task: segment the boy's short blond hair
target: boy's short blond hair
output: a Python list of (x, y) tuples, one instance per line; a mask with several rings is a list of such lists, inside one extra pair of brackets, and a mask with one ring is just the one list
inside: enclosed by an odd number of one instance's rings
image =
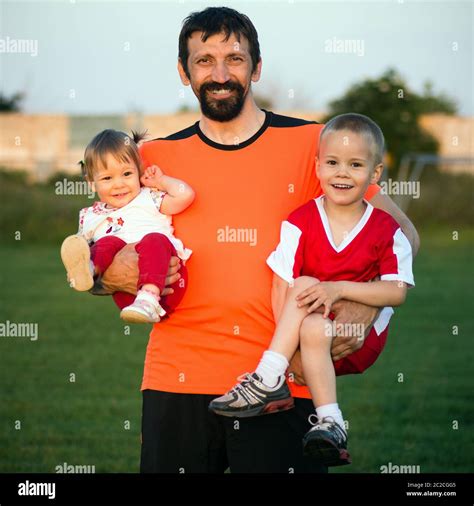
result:
[(117, 160), (134, 164), (138, 168), (140, 176), (143, 172), (143, 168), (138, 148), (138, 143), (142, 141), (146, 136), (146, 132), (136, 132), (132, 130), (131, 136), (123, 132), (111, 129), (106, 129), (95, 136), (88, 145), (85, 151), (84, 158), (80, 163), (83, 175), (87, 181), (92, 181), (94, 176), (94, 172), (100, 166), (106, 167), (106, 156), (111, 153)]
[(383, 133), (380, 127), (370, 118), (364, 115), (355, 113), (349, 113), (336, 116), (327, 122), (320, 135), (320, 142), (327, 133), (345, 130), (358, 134), (364, 135), (371, 143), (373, 147), (372, 151), (373, 155), (373, 161), (375, 166), (383, 162), (384, 151), (385, 147), (385, 142)]

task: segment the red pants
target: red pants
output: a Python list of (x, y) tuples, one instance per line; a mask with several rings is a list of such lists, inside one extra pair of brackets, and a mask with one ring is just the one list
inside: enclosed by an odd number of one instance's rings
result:
[[(137, 286), (138, 290), (145, 284), (152, 284), (158, 287), (161, 293), (165, 286), (165, 281), (171, 257), (178, 254), (167, 236), (159, 233), (151, 233), (146, 235), (135, 246), (138, 256), (138, 263), (139, 277)], [(99, 239), (91, 248), (91, 260), (102, 275), (112, 263), (115, 256), (127, 243), (121, 239), (114, 236), (110, 236)], [(180, 270), (181, 278), (170, 287), (174, 290), (173, 294), (161, 298), (160, 303), (167, 313), (171, 313), (177, 306), (184, 295), (187, 282), (187, 270), (182, 266)], [(123, 292), (117, 292), (112, 295), (115, 302), (121, 309), (133, 302), (136, 296)]]
[(380, 335), (377, 335), (374, 327), (372, 327), (364, 342), (363, 346), (357, 351), (335, 362), (334, 365), (336, 375), (355, 374), (362, 373), (375, 362), (382, 351), (385, 345), (388, 333), (389, 325), (383, 330)]

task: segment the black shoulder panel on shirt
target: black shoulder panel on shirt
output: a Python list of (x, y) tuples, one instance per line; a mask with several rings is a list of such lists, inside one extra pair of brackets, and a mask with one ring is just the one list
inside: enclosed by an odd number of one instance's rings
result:
[(290, 127), (296, 127), (311, 124), (317, 124), (319, 122), (306, 120), (298, 118), (291, 117), (280, 115), (274, 113), (271, 122), (271, 127), (281, 127), (285, 128)]
[(194, 135), (197, 135), (196, 127), (196, 123), (178, 132), (172, 134), (166, 137), (164, 137), (153, 139), (153, 141), (158, 140), (180, 140), (188, 138)]

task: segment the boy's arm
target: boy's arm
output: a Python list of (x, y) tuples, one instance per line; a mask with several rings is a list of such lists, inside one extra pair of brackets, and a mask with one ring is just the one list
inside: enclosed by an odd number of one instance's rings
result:
[(329, 315), (332, 305), (336, 302), (342, 299), (376, 307), (395, 306), (401, 305), (405, 300), (406, 296), (407, 286), (403, 281), (381, 281), (363, 282), (337, 281), (335, 282), (321, 282), (314, 285), (301, 292), (296, 298), (299, 302), (300, 307), (311, 304), (308, 308), (308, 313), (314, 311), (322, 305), (325, 307), (324, 318)]
[(169, 215), (178, 214), (188, 207), (193, 201), (195, 197), (194, 191), (188, 184), (181, 180), (165, 175), (157, 166), (147, 167), (140, 181), (147, 187), (153, 187), (166, 193), (161, 205), (160, 210), (163, 214)]
[(364, 304), (378, 307), (393, 306), (398, 306), (404, 303), (406, 297), (407, 285), (402, 281), (382, 281), (362, 282), (340, 281), (341, 299), (345, 299)]

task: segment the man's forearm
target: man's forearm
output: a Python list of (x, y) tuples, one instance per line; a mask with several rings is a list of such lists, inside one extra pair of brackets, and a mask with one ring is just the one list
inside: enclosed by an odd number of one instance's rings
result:
[(279, 320), (283, 307), (285, 303), (288, 290), (288, 283), (284, 280), (275, 274), (274, 275), (272, 286), (271, 297), (272, 307), (275, 324), (277, 324)]
[(415, 257), (420, 246), (420, 241), (419, 236), (415, 227), (404, 212), (397, 206), (389, 196), (379, 192), (369, 201), (373, 206), (383, 210), (391, 215), (397, 222), (410, 243), (413, 257)]
[(416, 229), (410, 220), (401, 220), (400, 227), (402, 231), (407, 238), (411, 246), (413, 258), (417, 255), (420, 245), (420, 240), (419, 235)]

